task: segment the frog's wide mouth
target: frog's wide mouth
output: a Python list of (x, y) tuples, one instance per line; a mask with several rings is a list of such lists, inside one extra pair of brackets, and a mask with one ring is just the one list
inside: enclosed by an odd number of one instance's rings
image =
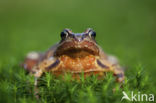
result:
[(96, 44), (92, 42), (85, 41), (80, 43), (78, 42), (66, 42), (60, 45), (57, 49), (55, 53), (56, 56), (67, 55), (73, 57), (82, 57), (90, 55), (99, 55), (99, 50)]

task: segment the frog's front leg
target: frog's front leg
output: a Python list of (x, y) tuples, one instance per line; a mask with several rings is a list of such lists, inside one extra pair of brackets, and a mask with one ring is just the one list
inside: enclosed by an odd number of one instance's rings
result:
[(41, 72), (40, 76), (37, 74), (35, 74), (34, 81), (34, 95), (38, 100), (39, 98), (39, 94), (38, 83), (38, 79), (41, 75), (42, 74)]
[(31, 70), (30, 75), (33, 75), (34, 77), (34, 97), (35, 95), (36, 99), (39, 99), (39, 95), (38, 84), (38, 78), (40, 78), (41, 77), (43, 73), (42, 69), (39, 68), (38, 65), (35, 65)]
[(114, 74), (117, 78), (118, 83), (119, 82), (123, 82), (124, 80), (124, 72), (123, 68), (119, 65), (119, 61), (118, 60), (115, 56), (110, 55), (108, 56), (108, 60), (112, 65), (112, 70)]
[(38, 82), (38, 78), (40, 78), (44, 72), (49, 71), (54, 68), (59, 64), (59, 60), (53, 57), (51, 57), (49, 58), (44, 60), (39, 63), (37, 64), (39, 65), (34, 66), (33, 70), (32, 68), (32, 73), (30, 74), (34, 75), (35, 79), (34, 84), (35, 87), (34, 94), (37, 99), (39, 98)]
[(52, 56), (48, 58), (46, 58), (40, 62), (32, 69), (32, 73), (36, 79), (35, 78), (35, 82), (36, 80), (35, 85), (37, 85), (37, 78), (41, 77), (44, 72), (49, 72), (55, 70), (53, 69), (58, 69), (56, 67), (59, 65), (60, 61), (56, 58)]
[(101, 71), (106, 72), (113, 72), (114, 76), (115, 76), (117, 81), (121, 83), (124, 81), (124, 73), (123, 69), (118, 65), (120, 64), (117, 64), (116, 60), (115, 62), (104, 59), (97, 59), (97, 65), (100, 67)]

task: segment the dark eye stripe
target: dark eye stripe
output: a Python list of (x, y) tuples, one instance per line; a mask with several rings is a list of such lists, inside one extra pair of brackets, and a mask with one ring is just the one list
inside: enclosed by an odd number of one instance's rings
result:
[(98, 60), (97, 59), (97, 64), (103, 68), (106, 69), (108, 69), (108, 66), (107, 66), (100, 62), (102, 61)]
[(57, 65), (61, 62), (57, 59), (54, 63), (47, 67), (46, 70), (49, 70), (57, 66)]

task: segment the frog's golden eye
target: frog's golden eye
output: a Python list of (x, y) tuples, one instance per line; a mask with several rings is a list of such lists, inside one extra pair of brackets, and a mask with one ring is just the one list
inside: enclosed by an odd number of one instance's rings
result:
[(62, 39), (66, 38), (68, 36), (68, 32), (66, 31), (61, 32), (61, 35), (60, 35)]
[(89, 33), (88, 33), (91, 38), (95, 38), (96, 36), (96, 32), (91, 30), (90, 29)]

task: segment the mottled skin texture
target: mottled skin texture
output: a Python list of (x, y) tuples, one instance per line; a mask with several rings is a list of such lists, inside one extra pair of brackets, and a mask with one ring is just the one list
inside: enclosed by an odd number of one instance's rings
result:
[(25, 69), (35, 76), (36, 78), (41, 77), (44, 72), (50, 72), (56, 75), (56, 76), (61, 75), (62, 75), (67, 72), (71, 73), (72, 74), (74, 78), (79, 78), (79, 73), (80, 75), (83, 71), (84, 72), (84, 76), (88, 76), (93, 74), (97, 74), (104, 77), (105, 73), (108, 72), (113, 72), (114, 76), (116, 76), (117, 81), (119, 82), (123, 82), (124, 78), (124, 73), (118, 62), (116, 58), (112, 56), (106, 55), (98, 44), (96, 43), (95, 38), (96, 34), (93, 30), (89, 28), (85, 32), (81, 33), (74, 33), (70, 30), (69, 29), (65, 29), (61, 34), (61, 41), (55, 45), (50, 48), (49, 50), (44, 53), (40, 53), (34, 52), (29, 53), (23, 65)]

